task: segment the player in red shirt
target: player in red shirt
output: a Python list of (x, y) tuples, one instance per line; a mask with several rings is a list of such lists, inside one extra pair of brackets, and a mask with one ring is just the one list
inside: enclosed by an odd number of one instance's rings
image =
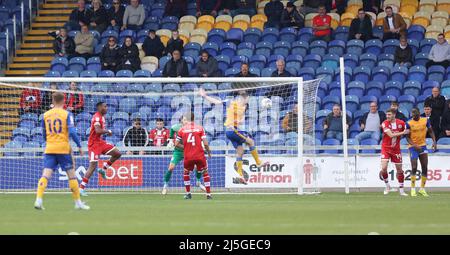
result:
[(102, 139), (102, 135), (112, 135), (112, 131), (106, 128), (106, 122), (104, 117), (107, 112), (107, 104), (103, 102), (99, 102), (96, 106), (97, 107), (97, 111), (94, 115), (91, 121), (90, 135), (88, 141), (88, 147), (89, 167), (87, 171), (84, 176), (80, 185), (80, 194), (83, 196), (87, 196), (85, 188), (88, 183), (89, 179), (95, 170), (98, 166), (99, 155), (110, 155), (111, 157), (105, 164), (104, 162), (103, 168), (99, 168), (98, 171), (102, 178), (106, 179), (106, 170), (117, 160), (121, 157), (121, 152), (113, 145), (107, 142)]
[(399, 184), (399, 191), (401, 196), (408, 196), (404, 191), (403, 187), (404, 183), (404, 173), (402, 169), (402, 156), (400, 148), (400, 142), (401, 136), (410, 133), (405, 127), (405, 122), (397, 118), (396, 120), (394, 111), (391, 109), (386, 110), (386, 120), (382, 124), (383, 134), (381, 150), (381, 165), (380, 178), (386, 183), (386, 187), (383, 194), (387, 195), (391, 189), (388, 180), (388, 173), (387, 171), (389, 160), (396, 165), (397, 177)]
[(190, 173), (196, 167), (197, 171), (203, 173), (204, 183), (207, 195), (207, 200), (212, 198), (210, 191), (210, 177), (208, 173), (208, 167), (204, 151), (204, 147), (211, 159), (211, 153), (203, 127), (194, 123), (194, 113), (190, 113), (186, 116), (188, 123), (181, 128), (178, 132), (175, 146), (181, 149), (184, 149), (184, 181), (186, 192), (185, 199), (191, 199), (192, 197), (190, 191)]
[(331, 38), (331, 16), (327, 15), (325, 6), (319, 6), (318, 12), (319, 14), (313, 18), (313, 23), (312, 21), (314, 35), (316, 40), (323, 40), (327, 42), (329, 42)]
[(164, 127), (164, 120), (162, 119), (157, 119), (156, 122), (156, 128), (152, 129), (149, 133), (149, 137), (150, 145), (153, 146), (163, 146), (168, 142), (170, 134), (170, 130)]

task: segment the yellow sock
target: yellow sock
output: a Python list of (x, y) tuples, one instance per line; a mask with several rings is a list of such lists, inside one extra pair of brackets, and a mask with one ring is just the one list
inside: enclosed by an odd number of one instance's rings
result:
[(423, 176), (421, 178), (421, 188), (424, 188), (426, 183), (427, 177)]
[(415, 175), (411, 175), (411, 188), (415, 188), (416, 176)]
[(46, 188), (48, 183), (48, 179), (44, 177), (41, 177), (38, 183), (37, 194), (37, 198), (38, 198), (42, 199)]
[(237, 167), (237, 171), (240, 176), (242, 177), (243, 175), (243, 163), (242, 159), (238, 159), (236, 162)]
[(250, 146), (250, 150), (251, 154), (253, 157), (257, 165), (260, 165), (261, 164), (261, 160), (260, 160), (258, 152), (256, 148), (257, 147), (252, 146), (251, 148)]
[(70, 179), (69, 182), (69, 188), (70, 188), (72, 192), (72, 196), (74, 200), (79, 200), (80, 198), (80, 193), (78, 183), (79, 182), (75, 179)]

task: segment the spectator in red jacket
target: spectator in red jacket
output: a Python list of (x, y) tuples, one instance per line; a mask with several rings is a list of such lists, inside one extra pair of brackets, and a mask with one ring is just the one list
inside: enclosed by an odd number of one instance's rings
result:
[(165, 146), (169, 138), (170, 133), (169, 129), (165, 128), (164, 125), (164, 120), (162, 119), (157, 119), (156, 122), (156, 128), (152, 129), (149, 133), (149, 145), (152, 146), (159, 146), (157, 147)]
[(325, 6), (320, 6), (319, 9), (319, 15), (318, 15), (313, 18), (313, 22), (314, 40), (323, 40), (327, 42), (331, 41), (331, 16), (327, 15)]
[[(39, 114), (40, 112), (41, 100), (40, 91), (36, 89), (27, 88), (22, 91), (22, 94), (20, 100), (20, 113), (21, 115), (25, 113), (34, 113)], [(27, 83), (29, 87), (36, 87), (37, 85), (31, 83)]]
[(77, 84), (75, 82), (71, 82), (70, 85), (70, 90), (75, 92), (73, 93), (69, 93), (66, 97), (66, 109), (76, 115), (84, 111), (84, 99), (83, 94), (78, 92)]

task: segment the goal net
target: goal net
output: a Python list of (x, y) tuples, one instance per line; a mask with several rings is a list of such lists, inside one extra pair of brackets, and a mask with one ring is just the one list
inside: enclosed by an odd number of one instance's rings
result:
[[(2, 77), (0, 81), (0, 93), (3, 115), (0, 124), (1, 141), (0, 154), (0, 192), (34, 191), (43, 168), (43, 149), (45, 145), (42, 123), (43, 113), (52, 108), (51, 94), (57, 91), (65, 93), (66, 109), (74, 113), (77, 133), (82, 142), (84, 156), (79, 155), (76, 144), (71, 141), (77, 178), (81, 181), (89, 165), (87, 142), (89, 136), (92, 118), (98, 102), (105, 102), (108, 108), (105, 118), (107, 129), (112, 130), (112, 136), (104, 136), (106, 141), (116, 146), (122, 152), (122, 157), (106, 170), (106, 180), (95, 172), (87, 186), (87, 191), (120, 191), (159, 192), (163, 186), (166, 172), (174, 154), (172, 149), (166, 146), (170, 138), (170, 129), (177, 124), (185, 113), (194, 112), (196, 123), (203, 126), (213, 154), (211, 158), (207, 158), (211, 181), (212, 192), (297, 192), (301, 194), (318, 190), (317, 177), (320, 173), (315, 166), (316, 144), (320, 145), (315, 132), (316, 114), (321, 102), (316, 98), (319, 80), (304, 81), (300, 78), (24, 78)], [(227, 118), (227, 108), (242, 95), (244, 91), (247, 95), (245, 117), (237, 129), (253, 140), (261, 162), (270, 161), (270, 165), (258, 168), (248, 145), (244, 145), (243, 176), (247, 184), (242, 183), (236, 167), (237, 156), (235, 146), (239, 145), (239, 138), (230, 139), (230, 128), (225, 126)], [(183, 192), (184, 188), (182, 172), (183, 164), (182, 159), (175, 168), (169, 182), (169, 192)], [(54, 174), (48, 185), (48, 191), (66, 191), (67, 174), (59, 168)], [(110, 156), (102, 156), (99, 161), (100, 168)], [(190, 181), (193, 187), (198, 181), (193, 173)]]

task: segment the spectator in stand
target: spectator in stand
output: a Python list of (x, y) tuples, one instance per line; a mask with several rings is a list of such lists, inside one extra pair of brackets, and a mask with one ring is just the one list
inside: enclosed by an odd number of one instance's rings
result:
[[(39, 89), (27, 88), (22, 91), (22, 92), (19, 105), (20, 105), (20, 115), (21, 115), (25, 113), (34, 113), (38, 114), (40, 113), (41, 105), (41, 97)], [(37, 87), (37, 84), (29, 83), (28, 82), (27, 86), (32, 87)]]
[[(221, 6), (222, 2), (222, 0), (215, 0), (217, 1), (209, 0), (196, 0), (196, 5), (197, 9), (196, 16), (198, 17), (202, 15), (210, 15), (214, 17), (216, 17)], [(228, 0), (223, 0), (226, 1)]]
[(373, 13), (377, 14), (380, 12), (382, 12), (381, 5), (381, 0), (363, 0), (363, 7), (364, 11), (369, 12), (373, 12)]
[(101, 0), (93, 0), (92, 3), (92, 7), (91, 12), (92, 10), (92, 15), (90, 19), (89, 28), (91, 30), (95, 30), (99, 32), (100, 34), (104, 31), (105, 31), (108, 25), (108, 15), (106, 10), (103, 6)]
[[(436, 139), (439, 139), (441, 132), (440, 125), (441, 127), (441, 116), (432, 115), (432, 107), (429, 105), (425, 104), (424, 107), (424, 113), (420, 116), (428, 118), (430, 121), (430, 123), (434, 132), (435, 132)], [(430, 137), (428, 133), (426, 137)]]
[(200, 59), (197, 63), (196, 68), (198, 77), (218, 77), (222, 76), (218, 68), (218, 64), (217, 60), (213, 57), (212, 58), (206, 50), (202, 50)]
[(82, 93), (80, 93), (75, 82), (71, 82), (70, 85), (70, 90), (74, 92), (72, 93), (68, 93), (65, 100), (66, 104), (66, 109), (74, 114), (74, 116), (84, 111), (84, 97)]
[(94, 38), (93, 34), (90, 33), (87, 25), (83, 25), (82, 27), (81, 25), (81, 32), (76, 34), (75, 38), (74, 39), (76, 47), (75, 50), (77, 56), (79, 57), (83, 57), (87, 59), (92, 56), (92, 55), (94, 51)]
[(174, 50), (172, 53), (172, 58), (168, 61), (164, 67), (163, 72), (163, 77), (188, 77), (189, 75), (188, 66), (186, 62), (182, 57), (181, 59), (181, 54), (179, 50)]
[(123, 25), (123, 20), (125, 9), (125, 7), (121, 5), (121, 1), (119, 0), (114, 0), (112, 3), (112, 7), (109, 9), (107, 14), (108, 16), (108, 20), (110, 28), (111, 29), (117, 31), (115, 32), (120, 32), (120, 30)]
[(277, 70), (276, 70), (272, 73), (271, 77), (292, 77), (292, 74), (288, 71), (285, 68), (285, 61), (282, 59), (278, 59), (276, 62), (276, 66)]
[(157, 35), (156, 34), (155, 30), (148, 30), (148, 35), (145, 39), (142, 45), (142, 48), (145, 53), (145, 56), (153, 56), (157, 58), (161, 58), (164, 50), (165, 50), (164, 46), (159, 36)]
[(250, 72), (249, 71), (249, 65), (246, 63), (242, 63), (240, 70), (241, 70), (237, 75), (236, 73), (235, 77), (257, 77), (259, 76)]
[(232, 11), (236, 9), (236, 5), (235, 1), (231, 0), (223, 0), (222, 3), (221, 7), (221, 11), (219, 11), (219, 15), (231, 15)]
[(183, 41), (179, 36), (179, 32), (177, 30), (173, 30), (172, 33), (172, 37), (168, 40), (166, 49), (165, 50), (165, 55), (167, 55), (171, 56), (173, 51), (176, 50), (178, 50), (182, 55), (183, 53), (184, 48), (183, 46), (184, 42)]
[(51, 84), (50, 82), (50, 87), (51, 91), (43, 91), (42, 94), (41, 99), (42, 97), (41, 108), (41, 112), (43, 113), (53, 108), (52, 95), (52, 94), (58, 90), (57, 83), (53, 82)]
[(358, 134), (355, 138), (360, 142), (365, 139), (370, 138), (379, 141), (381, 133), (381, 123), (386, 120), (386, 116), (384, 112), (378, 110), (378, 106), (376, 102), (372, 102), (370, 105), (370, 111), (364, 114), (359, 122), (362, 132)]
[[(442, 115), (443, 116), (446, 106), (446, 101), (445, 97), (441, 95), (439, 87), (434, 87), (432, 90), (432, 95), (426, 98), (424, 102), (424, 105), (430, 106), (432, 108), (431, 115), (431, 119), (435, 124), (438, 123), (437, 128), (439, 128), (441, 119)], [(440, 132), (436, 133), (434, 134), (440, 134)]]
[[(292, 86), (288, 84), (286, 85), (276, 86), (272, 87), (270, 91), (266, 94), (267, 97), (274, 96), (279, 96), (284, 98), (284, 99), (288, 98), (291, 94)], [(271, 77), (292, 77), (291, 73), (285, 69), (285, 61), (282, 59), (280, 59), (276, 61), (276, 65), (277, 69), (272, 73)]]
[(167, 0), (166, 3), (165, 9), (164, 16), (174, 16), (180, 18), (186, 14), (187, 10), (187, 0)]
[[(342, 114), (340, 105), (335, 104), (333, 107), (332, 113), (329, 114), (324, 120), (323, 124), (324, 132), (323, 134), (325, 139), (336, 139), (340, 141), (342, 141), (343, 137)], [(350, 124), (350, 118), (351, 117), (347, 116), (347, 131)]]
[[(133, 122), (133, 127), (127, 130), (127, 131), (124, 137), (124, 145), (128, 147), (128, 146), (135, 147), (143, 147), (147, 145), (147, 131), (142, 127), (140, 118), (136, 118)], [(134, 154), (135, 155), (144, 155), (144, 151), (136, 151), (132, 152), (127, 150), (127, 154), (130, 155)]]
[(441, 126), (441, 130), (442, 130), (440, 138), (441, 137), (450, 137), (450, 100), (447, 100), (445, 107), (446, 109), (442, 117)]
[(298, 106), (299, 105), (295, 104), (291, 112), (288, 112), (285, 116), (282, 121), (282, 127), (285, 132), (298, 132)]
[(373, 34), (372, 31), (372, 24), (371, 17), (365, 13), (364, 9), (359, 9), (358, 12), (358, 16), (354, 19), (352, 21), (350, 27), (348, 36), (348, 40), (357, 39), (364, 41), (364, 42), (368, 40), (372, 39)]
[(398, 111), (399, 107), (399, 103), (396, 101), (392, 101), (391, 104), (391, 109), (394, 111), (396, 119), (399, 119), (405, 122), (406, 123), (408, 119), (406, 117), (403, 113)]
[(302, 8), (301, 6), (300, 13), (301, 13), (305, 16), (310, 13), (317, 13), (319, 12), (319, 8), (320, 6), (324, 6), (325, 7), (327, 12), (329, 12), (331, 9), (331, 1), (327, 0), (304, 0), (303, 3)]
[(119, 52), (120, 48), (116, 41), (115, 37), (111, 36), (108, 40), (108, 43), (104, 45), (100, 55), (101, 66), (102, 70), (109, 70), (114, 72), (118, 71), (116, 69), (120, 60), (119, 56)]
[[(240, 69), (241, 71), (234, 76), (236, 77), (258, 77), (258, 75), (254, 74), (249, 71), (249, 64), (243, 62)], [(247, 88), (247, 91), (246, 89), (247, 94), (251, 96), (252, 95), (256, 92), (256, 89), (254, 89), (250, 88), (258, 85), (252, 83), (246, 84), (232, 83), (232, 89)], [(233, 93), (233, 96), (237, 96), (238, 95), (240, 91), (235, 91), (237, 92)]]
[(58, 57), (65, 57), (69, 59), (72, 58), (75, 53), (75, 43), (73, 39), (67, 35), (67, 31), (64, 27), (59, 30), (59, 34), (55, 39), (53, 43), (53, 49), (55, 53)]
[(145, 14), (145, 10), (143, 6), (144, 5), (140, 5), (138, 0), (130, 0), (130, 5), (128, 5), (125, 9), (124, 15), (123, 18), (123, 23), (121, 29), (122, 31), (127, 29), (136, 31), (141, 29), (146, 17)]
[(398, 39), (402, 36), (406, 36), (406, 30), (407, 26), (403, 18), (400, 14), (396, 13), (394, 14), (391, 6), (388, 6), (385, 8), (386, 16), (383, 20), (383, 28), (384, 32), (383, 36), (383, 40), (394, 39)]
[(281, 20), (281, 26), (282, 28), (289, 27), (293, 27), (297, 29), (303, 28), (304, 26), (304, 20), (302, 16), (300, 15), (295, 6), (292, 2), (288, 2), (286, 8), (282, 11)]
[(139, 50), (137, 46), (133, 42), (131, 37), (126, 37), (123, 45), (119, 50), (119, 59), (120, 63), (117, 69), (117, 71), (122, 70), (129, 70), (133, 72), (133, 73), (140, 69), (140, 65), (141, 63), (139, 55)]
[(164, 127), (164, 120), (160, 118), (159, 117), (156, 121), (156, 127), (150, 131), (149, 136), (149, 144), (150, 146), (154, 146), (161, 147), (166, 145), (169, 139), (170, 134), (170, 130)]
[[(251, 17), (255, 15), (256, 15), (256, 1), (254, 0), (233, 0), (235, 1), (236, 9), (232, 10), (231, 11), (231, 15), (234, 16), (238, 15), (243, 14), (249, 15)], [(232, 0), (228, 0), (230, 1)]]
[(450, 46), (446, 40), (444, 34), (442, 34), (442, 33), (438, 35), (437, 43), (433, 45), (430, 51), (429, 56), (429, 60), (426, 64), (427, 69), (428, 68), (433, 65), (440, 65), (444, 67), (444, 68), (448, 68), (448, 67), (450, 63)]
[(400, 44), (396, 48), (394, 56), (394, 61), (396, 66), (405, 66), (409, 68), (412, 64), (413, 61), (412, 56), (412, 49), (408, 44), (406, 37), (401, 36), (400, 40)]
[(264, 6), (264, 13), (267, 17), (267, 22), (265, 23), (265, 27), (269, 27), (280, 28), (282, 14), (284, 10), (284, 6), (282, 2), (279, 0), (272, 0)]
[(69, 20), (65, 25), (65, 27), (69, 30), (80, 30), (81, 26), (84, 25), (89, 25), (89, 24), (91, 20), (92, 12), (91, 10), (86, 8), (86, 4), (85, 0), (78, 0), (78, 8), (73, 10), (70, 15)]
[(327, 42), (331, 41), (331, 16), (327, 15), (326, 12), (325, 6), (321, 5), (320, 7), (319, 5), (318, 15), (314, 17), (312, 22), (313, 24), (313, 32), (314, 36), (313, 40), (323, 40)]

